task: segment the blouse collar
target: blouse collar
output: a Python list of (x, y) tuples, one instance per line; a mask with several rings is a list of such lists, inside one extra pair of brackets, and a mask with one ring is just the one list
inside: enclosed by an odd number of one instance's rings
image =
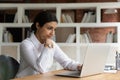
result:
[(37, 38), (33, 32), (30, 37), (30, 38), (32, 42), (38, 50), (41, 46), (42, 45), (44, 44), (41, 44), (39, 40)]

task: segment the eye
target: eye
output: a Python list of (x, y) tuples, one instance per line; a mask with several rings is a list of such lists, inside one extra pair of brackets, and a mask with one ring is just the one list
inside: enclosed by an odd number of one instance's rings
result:
[(46, 28), (49, 30), (52, 30), (53, 28), (54, 27), (50, 26)]

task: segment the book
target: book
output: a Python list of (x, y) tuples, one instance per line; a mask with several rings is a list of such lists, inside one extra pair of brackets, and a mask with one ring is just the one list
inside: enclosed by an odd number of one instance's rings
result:
[(87, 33), (82, 34), (84, 35), (85, 41), (86, 43), (90, 43)]
[(66, 20), (65, 14), (62, 14), (62, 21), (63, 23), (67, 23), (67, 18)]
[(80, 43), (89, 43), (89, 39), (86, 33), (82, 33), (84, 34), (80, 34)]
[(3, 42), (8, 42), (8, 32), (9, 31), (5, 30), (3, 32)]
[(23, 23), (28, 23), (29, 21), (29, 20), (27, 15), (23, 15), (22, 19)]
[(14, 19), (14, 21), (12, 22), (17, 23), (18, 21), (18, 13), (16, 11)]
[(80, 34), (80, 43), (92, 43), (92, 40), (90, 35), (88, 31), (84, 32), (86, 33)]
[[(29, 21), (28, 16), (27, 15), (23, 15), (22, 18), (23, 23), (28, 23)], [(17, 23), (18, 21), (18, 13), (16, 12), (14, 19), (14, 21), (12, 22)]]
[(3, 36), (3, 42), (13, 42), (13, 36), (9, 31), (5, 30), (4, 29)]
[(69, 34), (68, 39), (67, 37), (66, 43), (73, 43), (75, 40), (75, 34)]
[(92, 43), (92, 39), (89, 33), (89, 31), (86, 31), (86, 33), (88, 37), (89, 42)]
[(72, 18), (69, 14), (68, 12), (68, 14), (66, 13), (64, 14), (63, 12), (61, 21), (64, 23), (73, 23), (73, 19)]
[(111, 31), (107, 33), (106, 38), (106, 43), (112, 43), (113, 41), (113, 32)]
[(85, 38), (83, 34), (80, 34), (80, 43), (86, 43), (85, 40)]
[(24, 15), (25, 19), (27, 23), (30, 22), (28, 16), (26, 15)]
[(91, 21), (90, 20), (92, 13), (93, 12), (89, 11), (87, 17), (88, 18), (84, 21), (87, 23)]
[(85, 22), (87, 18), (88, 12), (85, 12), (83, 17), (81, 23), (84, 23)]
[(13, 36), (9, 31), (8, 34), (8, 42), (13, 42)]
[(96, 21), (95, 17), (96, 19), (96, 15), (93, 11), (90, 16), (89, 22), (95, 22)]
[(66, 16), (66, 19), (68, 23), (73, 23), (73, 21), (70, 15), (68, 14), (64, 15)]

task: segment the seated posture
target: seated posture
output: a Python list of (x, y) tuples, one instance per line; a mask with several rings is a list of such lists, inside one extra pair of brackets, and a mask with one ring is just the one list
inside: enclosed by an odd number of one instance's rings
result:
[(57, 24), (58, 22), (55, 15), (51, 13), (46, 11), (42, 11), (36, 16), (32, 25), (31, 26), (32, 33), (31, 33), (30, 37), (29, 37), (22, 41), (22, 43), (20, 45), (20, 67), (18, 72), (16, 76), (17, 77), (21, 77), (35, 74), (48, 72), (51, 67), (53, 63), (53, 59), (55, 60), (62, 65), (64, 69), (73, 70), (79, 70), (81, 69), (81, 65), (79, 63), (72, 60), (63, 52), (55, 42), (51, 39), (55, 34), (55, 29), (57, 28)]

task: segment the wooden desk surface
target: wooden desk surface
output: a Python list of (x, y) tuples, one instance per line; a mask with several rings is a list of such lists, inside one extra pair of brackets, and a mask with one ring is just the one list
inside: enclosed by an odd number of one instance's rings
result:
[(67, 77), (55, 76), (56, 73), (62, 72), (65, 70), (57, 70), (59, 71), (54, 71), (42, 74), (34, 75), (21, 78), (12, 79), (15, 80), (120, 80), (120, 71), (119, 71), (116, 73), (104, 73), (91, 76), (81, 78), (77, 78)]

